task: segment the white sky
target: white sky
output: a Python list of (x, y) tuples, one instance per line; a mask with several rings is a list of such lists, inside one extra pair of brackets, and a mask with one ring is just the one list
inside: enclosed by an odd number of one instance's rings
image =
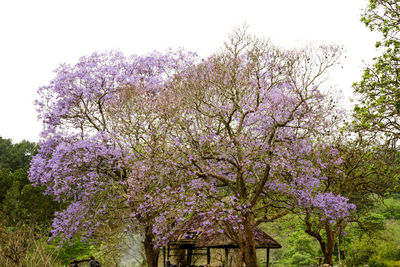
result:
[(368, 0), (241, 0), (151, 0), (131, 1), (113, 0), (106, 1), (94, 0), (2, 0), (0, 4), (0, 136), (18, 142), (24, 139), (38, 142), (41, 125), (37, 119), (33, 102), (36, 98), (36, 91), (40, 86), (48, 84), (54, 75), (53, 70), (62, 62), (75, 63), (79, 57), (93, 52), (117, 49), (127, 54), (142, 54), (155, 50), (163, 50), (169, 47), (180, 47), (197, 52), (202, 56), (206, 56), (218, 49), (227, 38), (232, 29), (245, 23), (250, 26), (250, 32), (262, 37), (270, 38), (273, 43), (286, 47), (308, 44), (333, 43), (342, 44), (346, 51), (346, 59), (343, 59), (343, 68), (336, 71), (332, 76), (332, 83), (344, 92), (347, 97), (351, 96), (351, 83), (360, 80), (363, 61), (369, 61), (376, 54), (374, 43), (381, 37), (376, 33), (370, 32), (360, 21), (361, 11), (367, 6)]

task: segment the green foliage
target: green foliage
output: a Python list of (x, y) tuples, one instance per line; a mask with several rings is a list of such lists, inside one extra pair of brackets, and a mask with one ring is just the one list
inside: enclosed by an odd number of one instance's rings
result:
[(4, 139), (0, 137), (0, 208), (7, 216), (9, 220), (8, 225), (12, 226), (19, 222), (28, 223), (32, 225), (41, 227), (50, 225), (55, 211), (60, 209), (60, 205), (53, 201), (53, 196), (43, 195), (45, 189), (41, 187), (33, 187), (30, 182), (28, 176), (28, 170), (32, 156), (36, 153), (36, 144), (26, 141), (14, 144), (8, 139)]
[(19, 266), (61, 266), (57, 259), (58, 249), (48, 246), (47, 242), (49, 229), (55, 211), (60, 209), (60, 204), (53, 202), (53, 196), (43, 195), (44, 189), (40, 187), (33, 187), (28, 178), (28, 170), (32, 156), (36, 151), (36, 144), (27, 141), (23, 141), (17, 144), (12, 144), (11, 140), (0, 138), (0, 229), (0, 266)]
[(53, 196), (44, 195), (44, 187), (35, 187), (30, 184), (25, 184), (22, 188), (20, 198), (20, 209), (22, 209), (25, 216), (24, 219), (32, 224), (48, 226), (50, 225), (53, 219), (55, 212), (59, 210), (62, 205), (58, 203), (53, 200)]
[(384, 231), (381, 237), (382, 243), (380, 254), (384, 259), (389, 260), (395, 261), (396, 260), (400, 260), (400, 221), (398, 220), (388, 220), (387, 219), (386, 224), (387, 231)]
[(384, 262), (388, 265), (386, 266), (393, 267), (400, 267), (400, 261), (386, 261)]
[[(361, 20), (370, 30), (382, 33), (382, 39), (377, 41), (375, 46), (382, 51), (381, 55), (375, 58), (372, 66), (365, 69), (360, 82), (354, 83), (353, 87), (360, 99), (354, 110), (354, 125), (356, 129), (379, 140), (389, 146), (386, 151), (389, 160), (384, 162), (385, 171), (391, 179), (391, 184), (388, 188), (386, 197), (392, 195), (392, 197), (384, 200), (383, 205), (377, 205), (374, 211), (361, 216), (360, 220), (362, 228), (354, 225), (350, 227), (349, 236), (348, 257), (346, 261), (349, 266), (358, 266), (364, 264), (371, 266), (395, 266), (395, 262), (400, 259), (399, 236), (400, 203), (394, 193), (399, 191), (399, 158), (398, 151), (393, 148), (400, 137), (400, 43), (399, 37), (400, 25), (400, 2), (396, 0), (370, 0)], [(369, 231), (365, 232), (368, 227)]]
[(382, 211), (382, 215), (387, 219), (395, 219), (400, 220), (400, 200), (392, 198), (388, 198), (390, 199), (385, 199), (384, 204), (383, 210)]
[(385, 228), (385, 218), (383, 215), (374, 213), (370, 213), (361, 218), (361, 222), (363, 226), (364, 229), (368, 229), (369, 232), (373, 231), (373, 232), (386, 229)]
[[(400, 260), (400, 220), (394, 219), (386, 219), (384, 215), (389, 205), (397, 206), (400, 200), (398, 195), (393, 194), (391, 199), (386, 199), (382, 202), (376, 198), (370, 197), (370, 202), (375, 205), (370, 206), (370, 213), (362, 213), (360, 219), (364, 223), (349, 223), (346, 229), (347, 235), (341, 238), (341, 252), (342, 262), (349, 266), (396, 266)], [(302, 221), (293, 215), (289, 215), (271, 223), (263, 225), (262, 229), (269, 234), (282, 245), (282, 249), (271, 251), (271, 261), (274, 266), (307, 266), (316, 265), (322, 256), (319, 245), (315, 240), (304, 233), (305, 226)], [(337, 242), (335, 245), (334, 260), (337, 264)], [(344, 250), (344, 241), (345, 243), (345, 251)], [(344, 260), (344, 253), (346, 257)]]
[(21, 191), (24, 185), (29, 183), (28, 177), (26, 169), (18, 169), (9, 173), (9, 180), (12, 182), (11, 187), (9, 187), (4, 197), (3, 204), (3, 210), (9, 217), (14, 223), (21, 220), (26, 216), (24, 211), (20, 208), (21, 200)]
[(264, 225), (264, 230), (269, 234), (274, 237), (275, 240), (283, 246), (282, 249), (276, 250), (272, 250), (271, 255), (271, 262), (273, 262), (273, 266), (308, 266), (318, 264), (318, 258), (322, 256), (319, 247), (319, 245), (314, 239), (304, 232), (304, 226), (301, 220), (300, 220), (295, 216), (289, 215), (272, 223)]
[(1, 191), (4, 195), (0, 199), (2, 199), (1, 205), (3, 210), (10, 220), (11, 224), (21, 221), (24, 222), (39, 225), (50, 225), (54, 215), (54, 212), (60, 208), (60, 205), (54, 201), (52, 196), (44, 195), (44, 188), (40, 187), (33, 187), (28, 180), (27, 168), (22, 169), (18, 169), (11, 173), (8, 169), (4, 170), (0, 170), (0, 184), (2, 181), (5, 186)]
[(12, 144), (11, 139), (4, 139), (0, 137), (0, 169), (6, 169), (8, 168), (14, 171), (18, 169), (25, 168), (29, 167), (30, 161), (32, 157), (36, 152), (37, 147), (35, 143), (24, 140), (17, 144)]
[(22, 218), (23, 216), (22, 211), (20, 208), (20, 190), (21, 184), (17, 179), (15, 182), (14, 180), (12, 187), (7, 191), (4, 202), (3, 203), (3, 209), (5, 212), (14, 223), (18, 221), (18, 219)]
[(350, 237), (351, 240), (352, 241), (348, 243), (346, 257), (345, 261), (348, 266), (359, 266), (363, 264), (367, 264), (368, 260), (369, 260), (370, 256), (376, 254), (377, 252), (374, 245), (374, 242), (366, 236), (363, 236), (363, 237), (359, 239), (354, 237)]
[(0, 137), (0, 169), (10, 168), (8, 161), (8, 157), (12, 148), (12, 143), (10, 139), (4, 139)]
[(317, 254), (317, 252), (314, 246), (313, 239), (303, 231), (305, 230), (300, 225), (296, 225), (296, 230), (289, 234), (287, 241), (288, 249), (286, 253), (285, 252), (285, 257), (289, 266), (303, 266), (312, 265), (315, 261)]
[(2, 203), (4, 201), (7, 191), (11, 188), (13, 184), (13, 180), (11, 174), (11, 170), (9, 169), (0, 169), (0, 203)]
[[(358, 266), (367, 264), (381, 264), (385, 263), (387, 266), (391, 266), (388, 262), (395, 262), (400, 260), (400, 221), (396, 220), (386, 220), (384, 230), (378, 230), (373, 233), (360, 232), (360, 228), (355, 224), (350, 225), (348, 229), (348, 236), (346, 237), (347, 243), (346, 264), (349, 266)], [(381, 265), (374, 265), (379, 266)]]
[(92, 256), (94, 251), (94, 247), (89, 242), (89, 240), (83, 241), (79, 237), (75, 237), (70, 243), (64, 243), (61, 247), (59, 246), (60, 242), (60, 240), (56, 239), (52, 242), (52, 245), (49, 245), (50, 248), (59, 250), (58, 251), (58, 258), (63, 264), (67, 264), (72, 262), (73, 259), (81, 260), (84, 259), (89, 259), (91, 255)]
[(371, 257), (368, 261), (368, 266), (371, 267), (389, 267), (383, 260), (378, 257)]

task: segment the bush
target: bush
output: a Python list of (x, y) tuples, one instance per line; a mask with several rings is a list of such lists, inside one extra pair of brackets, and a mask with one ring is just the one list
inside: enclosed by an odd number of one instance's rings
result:
[(384, 262), (388, 265), (386, 266), (393, 267), (400, 267), (400, 261), (386, 261)]
[(59, 250), (58, 257), (63, 264), (67, 264), (72, 262), (73, 259), (81, 260), (84, 259), (89, 259), (90, 256), (93, 255), (93, 247), (89, 242), (91, 241), (84, 241), (86, 242), (81, 241), (80, 237), (77, 237), (70, 241), (72, 242), (68, 242), (62, 243), (64, 244), (60, 246), (60, 240), (58, 239), (53, 240), (54, 244), (50, 246), (54, 249), (58, 249)]
[(0, 266), (5, 267), (30, 266), (57, 267), (62, 265), (58, 261), (58, 251), (49, 247), (46, 241), (46, 237), (38, 233), (35, 233), (30, 226), (23, 224), (18, 224), (14, 227), (6, 227), (4, 223), (0, 223)]
[(400, 219), (400, 201), (399, 199), (389, 198), (391, 199), (387, 199), (384, 201), (385, 205), (384, 209), (382, 213), (385, 217), (387, 219)]
[(368, 266), (371, 267), (389, 267), (389, 265), (388, 265), (381, 259), (377, 257), (373, 257), (368, 260)]
[(54, 267), (59, 267), (64, 266), (58, 259), (58, 250), (52, 248), (47, 244), (46, 240), (36, 240), (32, 245), (29, 251), (25, 254), (25, 258), (23, 260), (23, 266), (33, 266)]

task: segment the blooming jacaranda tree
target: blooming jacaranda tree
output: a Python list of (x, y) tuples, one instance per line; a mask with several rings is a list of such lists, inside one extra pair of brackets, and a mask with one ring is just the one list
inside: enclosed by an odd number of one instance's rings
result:
[[(155, 243), (155, 232), (156, 218), (163, 215), (170, 203), (178, 204), (182, 201), (190, 201), (189, 185), (179, 181), (180, 174), (168, 165), (168, 157), (172, 150), (168, 143), (168, 125), (163, 123), (158, 111), (161, 108), (166, 115), (163, 88), (172, 75), (193, 62), (195, 55), (178, 51), (170, 51), (164, 54), (154, 53), (144, 56), (135, 56), (127, 57), (118, 52), (95, 53), (87, 57), (83, 57), (74, 65), (61, 65), (56, 71), (56, 76), (49, 85), (39, 89), (40, 99), (36, 102), (43, 125), (39, 150), (32, 162), (29, 176), (32, 182), (46, 186), (48, 194), (55, 195), (57, 200), (69, 203), (67, 209), (57, 214), (53, 224), (53, 235), (68, 240), (77, 235), (95, 238), (103, 227), (114, 227), (129, 232), (143, 232), (146, 255), (149, 266), (157, 266), (159, 250)], [(189, 192), (185, 195), (178, 193), (183, 191)]]
[(267, 42), (247, 35), (245, 31), (234, 31), (229, 41), (221, 50), (209, 58), (179, 74), (172, 89), (172, 94), (180, 97), (181, 112), (174, 122), (175, 128), (170, 132), (174, 137), (179, 157), (175, 157), (177, 167), (186, 170), (189, 176), (196, 176), (207, 181), (217, 189), (217, 196), (213, 196), (214, 206), (206, 212), (206, 217), (217, 221), (222, 231), (239, 246), (243, 260), (247, 266), (257, 266), (257, 262), (253, 226), (262, 222), (270, 221), (294, 210), (315, 209), (324, 214), (324, 218), (332, 222), (339, 217), (346, 217), (349, 209), (354, 208), (344, 197), (320, 191), (320, 181), (326, 178), (321, 171), (329, 166), (341, 164), (341, 160), (333, 148), (331, 152), (332, 158), (317, 157), (322, 147), (329, 150), (329, 145), (317, 136), (323, 136), (341, 112), (334, 108), (330, 97), (323, 93), (322, 86), (326, 71), (337, 63), (341, 53), (341, 48), (333, 46), (327, 46), (296, 51), (285, 51), (277, 49)]

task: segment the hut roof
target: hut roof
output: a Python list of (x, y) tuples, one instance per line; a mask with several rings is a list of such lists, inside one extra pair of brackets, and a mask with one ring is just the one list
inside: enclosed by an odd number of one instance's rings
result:
[[(197, 239), (196, 247), (199, 248), (209, 247), (212, 248), (237, 247), (238, 247), (236, 243), (225, 235), (226, 234), (215, 231), (213, 232), (205, 232), (200, 234)], [(263, 231), (257, 226), (253, 226), (253, 230), (255, 241), (256, 248), (281, 248), (281, 245)]]
[[(192, 218), (181, 227), (179, 232), (176, 233), (175, 237), (175, 241), (169, 243), (172, 244), (184, 246), (188, 245), (197, 248), (226, 248), (235, 248), (239, 246), (225, 234), (217, 231), (217, 228), (215, 224), (209, 226), (207, 231), (205, 231), (199, 227), (195, 227), (199, 224), (199, 216), (193, 216), (197, 218)], [(281, 248), (281, 245), (257, 226), (253, 226), (253, 230), (255, 241), (256, 248)], [(208, 231), (213, 228), (215, 230)]]

